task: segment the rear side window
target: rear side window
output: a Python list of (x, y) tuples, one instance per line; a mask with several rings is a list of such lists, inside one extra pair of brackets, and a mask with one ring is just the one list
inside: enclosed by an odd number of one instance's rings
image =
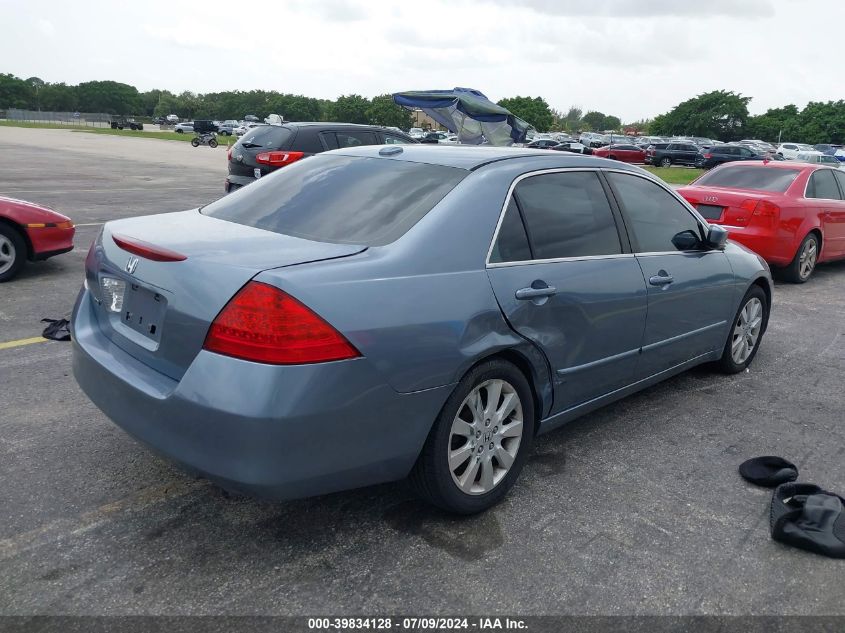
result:
[(579, 172), (544, 174), (527, 178), (518, 184), (514, 193), (526, 223), (535, 258), (544, 259), (606, 255), (622, 253), (615, 221), (607, 198), (596, 172)]
[(264, 125), (249, 129), (243, 136), (239, 142), (241, 146), (247, 149), (252, 148), (260, 148), (270, 150), (282, 149), (293, 134), (293, 130), (287, 127), (272, 125)]
[(836, 200), (841, 199), (841, 197), (833, 171), (829, 169), (822, 169), (812, 174), (807, 190), (806, 198), (825, 199)]
[(366, 145), (375, 145), (379, 143), (374, 133), (366, 131), (353, 130), (351, 131), (336, 131), (335, 133), (339, 148), (354, 147)]
[(701, 228), (697, 220), (684, 205), (656, 183), (640, 177), (608, 172), (607, 176), (613, 185), (620, 203), (624, 210), (636, 243), (636, 251), (640, 253), (661, 252), (668, 252), (685, 249), (686, 242), (678, 237), (683, 233), (690, 233), (699, 242), (702, 238)]
[(515, 201), (511, 199), (504, 216), (490, 259), (491, 263), (526, 261), (532, 259), (528, 239), (520, 213)]
[(388, 133), (384, 133), (384, 144), (410, 144), (413, 142), (404, 137)]
[(235, 192), (203, 207), (202, 213), (216, 218), (310, 240), (371, 246), (380, 246), (394, 241), (403, 235), (426, 214), (469, 173), (465, 170), (435, 165), (374, 158), (338, 156), (319, 154), (278, 170)]
[(794, 181), (801, 171), (796, 169), (772, 168), (731, 165), (707, 173), (695, 182), (695, 186), (709, 186), (784, 193)]

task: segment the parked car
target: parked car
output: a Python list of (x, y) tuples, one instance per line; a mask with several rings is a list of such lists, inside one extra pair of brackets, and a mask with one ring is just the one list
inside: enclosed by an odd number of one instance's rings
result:
[(340, 123), (288, 123), (280, 126), (260, 125), (244, 134), (228, 153), (228, 175), (223, 189), (228, 193), (253, 182), (259, 178), (302, 159), (328, 150), (366, 145), (417, 144), (416, 140), (401, 132), (394, 132), (382, 127)]
[(767, 154), (756, 151), (747, 146), (727, 144), (723, 144), (700, 150), (695, 162), (695, 167), (709, 169), (728, 162), (752, 160), (763, 160), (767, 158)]
[(597, 157), (606, 158), (631, 163), (643, 163), (645, 158), (645, 152), (642, 148), (629, 144), (614, 144), (594, 149), (593, 148), (592, 154)]
[(425, 136), (425, 131), (421, 128), (410, 128), (408, 135), (415, 139), (419, 140)]
[(845, 165), (832, 155), (822, 153), (818, 151), (812, 151), (808, 152), (802, 152), (797, 155), (796, 160), (798, 162), (827, 165), (836, 168), (843, 168)]
[(250, 123), (259, 123), (260, 119), (255, 115), (250, 114), (244, 116), (244, 121)]
[(422, 143), (435, 144), (444, 144), (451, 145), (458, 144), (457, 135), (446, 132), (434, 131), (426, 133), (424, 137), (418, 140)]
[(730, 163), (714, 169), (679, 191), (709, 222), (726, 225), (731, 239), (751, 248), (773, 266), (779, 267), (787, 280), (801, 284), (809, 279), (817, 263), (845, 257), (845, 172), (822, 165), (808, 165), (787, 161), (769, 162)]
[(645, 149), (651, 145), (664, 142), (663, 138), (655, 136), (641, 136), (636, 139), (633, 144), (634, 144)]
[(563, 142), (551, 147), (552, 150), (583, 154), (592, 154), (593, 150), (585, 146), (579, 142)]
[(261, 123), (249, 122), (245, 122), (239, 126), (234, 128), (234, 132), (236, 136), (240, 137), (247, 133), (248, 131), (261, 125)]
[(824, 154), (833, 156), (838, 148), (842, 146), (830, 144), (817, 144), (812, 146), (812, 150), (820, 152)]
[(796, 159), (799, 152), (806, 152), (813, 151), (813, 147), (810, 145), (798, 143), (783, 143), (777, 147), (776, 153), (788, 160), (792, 160)]
[(230, 124), (225, 122), (222, 122), (217, 125), (217, 133), (223, 135), (227, 136), (231, 136), (234, 132), (235, 127)]
[(178, 123), (180, 119), (179, 119), (178, 115), (174, 114), (170, 114), (166, 116), (166, 118), (167, 122), (172, 123)]
[(231, 489), (280, 500), (408, 478), (420, 495), (448, 511), (467, 514), (483, 511), (503, 499), (527, 460), (535, 436), (698, 364), (715, 360), (726, 373), (742, 372), (752, 361), (766, 330), (772, 287), (768, 266), (756, 255), (725, 240), (725, 229), (709, 225), (668, 186), (640, 169), (615, 162), (551, 152), (492, 147), (434, 147), (410, 144), (399, 147), (353, 147), (313, 156), (197, 210), (107, 222), (86, 261), (86, 283), (77, 300), (72, 319), (74, 375), (85, 393), (117, 424), (170, 459)]
[(559, 142), (553, 139), (549, 138), (550, 139), (543, 139), (535, 140), (525, 145), (525, 147), (535, 149), (550, 149), (555, 146), (559, 144)]
[(19, 274), (27, 261), (42, 261), (73, 249), (74, 225), (69, 218), (51, 209), (31, 202), (0, 196), (0, 282), (7, 282)]
[(683, 143), (674, 142), (670, 143), (658, 143), (648, 147), (645, 153), (644, 162), (655, 166), (668, 167), (675, 165), (694, 165), (698, 157), (699, 149), (696, 145), (689, 143)]
[(748, 145), (752, 145), (757, 146), (765, 152), (776, 153), (776, 147), (770, 143), (757, 139), (745, 139), (740, 141), (739, 140), (739, 144)]
[(192, 133), (194, 130), (193, 121), (178, 123), (174, 126), (174, 131), (177, 133)]

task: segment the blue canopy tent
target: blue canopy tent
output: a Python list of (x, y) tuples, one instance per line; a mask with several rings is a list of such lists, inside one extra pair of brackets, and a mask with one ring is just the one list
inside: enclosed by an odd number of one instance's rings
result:
[(499, 146), (525, 142), (527, 131), (533, 127), (504, 108), (492, 102), (483, 94), (477, 90), (465, 88), (455, 88), (451, 90), (414, 91), (395, 93), (393, 97), (396, 104), (411, 109), (419, 108), (443, 126), (457, 134), (461, 143), (472, 144), (481, 144), (486, 140), (489, 144)]

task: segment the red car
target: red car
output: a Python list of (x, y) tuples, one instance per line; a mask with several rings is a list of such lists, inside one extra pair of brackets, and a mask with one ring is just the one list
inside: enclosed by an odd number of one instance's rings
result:
[(801, 284), (810, 277), (817, 263), (845, 258), (845, 171), (818, 164), (766, 161), (728, 162), (708, 172), (688, 186), (678, 190), (709, 222), (724, 225), (731, 239), (755, 251), (774, 267), (779, 267), (787, 280)]
[(592, 155), (598, 157), (612, 159), (628, 163), (645, 163), (645, 151), (642, 149), (633, 145), (625, 144), (614, 144), (598, 148), (592, 149)]
[(69, 218), (48, 208), (32, 203), (0, 196), (0, 282), (8, 281), (18, 274), (27, 260), (40, 261), (73, 249), (74, 224)]

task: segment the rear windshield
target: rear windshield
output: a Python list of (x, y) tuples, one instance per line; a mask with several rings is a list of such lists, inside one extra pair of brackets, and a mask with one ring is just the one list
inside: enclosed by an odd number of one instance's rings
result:
[(202, 213), (213, 217), (296, 237), (326, 242), (380, 246), (394, 241), (403, 235), (424, 216), (469, 173), (464, 169), (386, 159), (329, 155), (316, 155), (283, 168), (203, 208)]
[(728, 166), (709, 172), (695, 182), (695, 186), (709, 186), (742, 189), (775, 192), (785, 192), (801, 171), (797, 169), (770, 168), (743, 166)]
[(293, 134), (293, 129), (275, 125), (262, 125), (250, 129), (244, 134), (238, 144), (247, 149), (252, 148), (260, 148), (269, 150), (282, 149), (284, 145)]

